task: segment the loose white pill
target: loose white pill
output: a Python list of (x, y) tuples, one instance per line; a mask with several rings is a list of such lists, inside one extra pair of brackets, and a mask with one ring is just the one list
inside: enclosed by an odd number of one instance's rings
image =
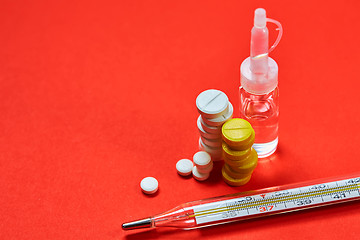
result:
[(183, 176), (187, 176), (191, 174), (193, 166), (194, 166), (192, 161), (188, 159), (180, 159), (176, 164), (176, 168), (179, 175)]
[(143, 179), (142, 180), (140, 184), (142, 191), (147, 194), (151, 194), (155, 193), (158, 189), (158, 182), (155, 178), (151, 177), (147, 177)]
[(206, 124), (202, 119), (201, 114), (198, 119), (198, 120), (200, 123), (203, 129), (204, 130), (209, 133), (220, 134), (222, 134), (221, 130), (221, 126), (211, 126)]
[(200, 135), (209, 139), (216, 139), (221, 141), (222, 135), (217, 133), (210, 133), (205, 131), (202, 126), (200, 122), (200, 120), (198, 117), (197, 124), (197, 125)]
[(220, 126), (228, 120), (232, 118), (233, 114), (233, 107), (231, 103), (229, 103), (229, 106), (228, 111), (219, 117), (215, 118), (202, 118), (203, 122), (210, 126)]
[(208, 165), (201, 167), (199, 166), (201, 165), (196, 166), (199, 173), (206, 173), (204, 174), (209, 173), (212, 171), (213, 167), (213, 161), (211, 161)]
[(194, 166), (192, 172), (194, 178), (199, 181), (203, 181), (207, 179), (208, 178), (210, 174), (208, 173), (200, 173), (197, 168), (198, 167)]
[(222, 92), (218, 90), (212, 89), (204, 91), (203, 92), (199, 94), (196, 100), (196, 105), (198, 110), (204, 117), (211, 118), (216, 118), (224, 114), (227, 110), (229, 102), (228, 98), (225, 93)]
[(196, 166), (204, 166), (208, 165), (211, 161), (211, 157), (208, 152), (202, 151), (198, 151), (200, 152), (195, 153), (193, 157), (193, 160)]

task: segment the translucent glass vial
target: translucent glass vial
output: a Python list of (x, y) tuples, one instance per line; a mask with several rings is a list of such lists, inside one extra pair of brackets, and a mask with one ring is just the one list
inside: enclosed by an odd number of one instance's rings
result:
[[(241, 73), (241, 85), (239, 90), (240, 102), (240, 117), (250, 122), (255, 131), (255, 142), (253, 146), (258, 154), (259, 158), (267, 157), (276, 151), (278, 143), (279, 100), (278, 79), (278, 65), (272, 58), (268, 57), (268, 53), (274, 49), (280, 41), (282, 34), (282, 28), (280, 23), (272, 19), (266, 18), (266, 13), (264, 9), (255, 9), (254, 26), (251, 31), (251, 42), (250, 57), (246, 58), (241, 65), (240, 71)], [(279, 34), (273, 46), (269, 50), (268, 43), (269, 34), (266, 25), (267, 21), (274, 23), (278, 26)]]
[(250, 122), (252, 126), (255, 131), (255, 142), (253, 146), (256, 151), (257, 151), (259, 158), (263, 158), (273, 154), (276, 150), (278, 143), (278, 132), (279, 110), (279, 92), (278, 88), (266, 94), (258, 95), (247, 92), (244, 88), (240, 87), (240, 117)]

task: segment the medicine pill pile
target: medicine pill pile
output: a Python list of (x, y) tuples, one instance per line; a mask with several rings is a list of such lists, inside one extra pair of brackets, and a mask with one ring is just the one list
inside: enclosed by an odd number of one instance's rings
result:
[(196, 100), (196, 104), (198, 111), (200, 115), (197, 120), (197, 126), (200, 134), (199, 143), (199, 149), (206, 152), (210, 154), (213, 161), (221, 160), (222, 156), (222, 137), (221, 128), (223, 124), (227, 121), (232, 118), (233, 114), (233, 107), (225, 93), (215, 89), (211, 89), (202, 92), (198, 96)]
[(212, 171), (213, 167), (213, 162), (210, 155), (206, 152), (204, 151), (200, 151), (196, 153), (195, 153), (193, 157), (193, 161), (195, 165), (192, 170), (193, 176), (196, 180), (201, 181), (203, 181), (209, 178), (210, 172)]
[(199, 181), (203, 181), (209, 178), (210, 172), (212, 171), (213, 167), (213, 162), (210, 155), (206, 152), (204, 151), (200, 151), (196, 153), (195, 153), (193, 157), (193, 161), (192, 161), (188, 159), (182, 159), (177, 162), (176, 167), (178, 174), (182, 176), (187, 176), (191, 174), (192, 173), (194, 178)]
[(238, 118), (234, 118), (226, 122), (222, 127), (222, 134), (223, 144), (222, 142), (223, 159), (225, 163), (222, 169), (222, 174), (224, 181), (228, 184), (232, 186), (240, 186), (246, 184), (250, 179), (253, 171), (257, 165), (258, 160), (258, 156), (256, 152), (252, 147), (255, 137), (255, 133), (250, 123), (243, 119)]

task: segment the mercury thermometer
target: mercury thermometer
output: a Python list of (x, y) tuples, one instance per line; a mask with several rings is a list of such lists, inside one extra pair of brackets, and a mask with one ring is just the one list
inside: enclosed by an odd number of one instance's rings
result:
[(324, 180), (280, 186), (245, 192), (222, 196), (190, 202), (182, 204), (166, 212), (140, 220), (124, 223), (121, 227), (125, 230), (141, 228), (171, 227), (187, 229), (191, 229), (221, 224), (276, 214), (284, 213), (301, 210), (360, 199), (360, 172), (359, 174), (351, 175), (340, 178), (335, 178)]

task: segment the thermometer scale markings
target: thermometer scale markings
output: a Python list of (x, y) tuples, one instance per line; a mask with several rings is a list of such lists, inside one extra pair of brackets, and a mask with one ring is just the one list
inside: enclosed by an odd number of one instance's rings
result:
[[(285, 209), (292, 209), (329, 202), (335, 202), (340, 200), (349, 199), (360, 196), (360, 178), (353, 179), (349, 179), (337, 182), (333, 182), (311, 186), (290, 189), (277, 192), (271, 192), (264, 194), (247, 196), (229, 200), (225, 200), (214, 204), (210, 203), (198, 206), (194, 210), (194, 214), (188, 217), (195, 217), (198, 223), (203, 223), (215, 221), (226, 218), (240, 217), (238, 215), (252, 215), (259, 214), (271, 211), (277, 211)], [(241, 213), (239, 212), (246, 209), (246, 213)], [(357, 193), (355, 197), (353, 192)], [(282, 203), (285, 206), (281, 206)], [(251, 214), (249, 210), (252, 210)]]

